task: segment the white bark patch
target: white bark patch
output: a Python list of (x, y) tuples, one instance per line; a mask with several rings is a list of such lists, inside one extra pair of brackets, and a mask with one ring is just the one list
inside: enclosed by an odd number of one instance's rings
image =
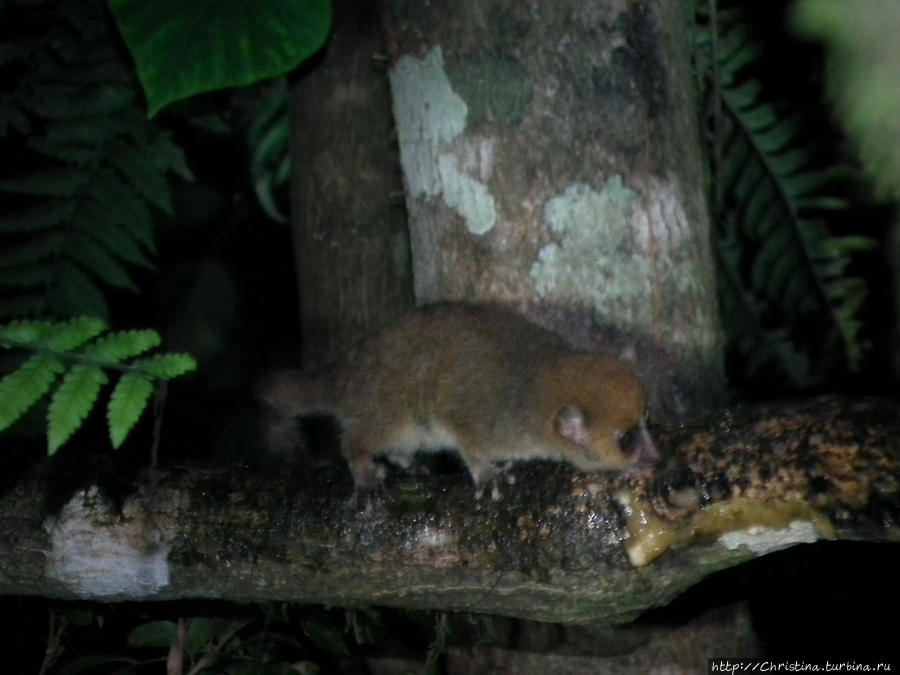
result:
[[(425, 198), (439, 198), (462, 217), (467, 229), (475, 234), (484, 234), (492, 228), (496, 221), (495, 201), (484, 183), (471, 173), (469, 156), (458, 157), (454, 142), (465, 130), (468, 111), (465, 101), (455, 93), (446, 74), (440, 47), (434, 47), (422, 60), (408, 55), (400, 58), (390, 71), (395, 121), (397, 126), (401, 162), (410, 199)], [(492, 146), (478, 149), (481, 155), (490, 155), (485, 163), (492, 162)]]
[(723, 534), (718, 540), (727, 548), (733, 550), (744, 547), (757, 554), (761, 555), (802, 543), (812, 543), (821, 538), (812, 522), (796, 520), (791, 522), (787, 528), (781, 529), (775, 529), (763, 526), (754, 526), (741, 530), (734, 531)]
[(686, 293), (690, 289), (683, 286), (689, 275), (679, 269), (678, 262), (690, 240), (687, 220), (673, 189), (666, 184), (654, 183), (645, 197), (625, 185), (620, 174), (608, 179), (599, 191), (583, 183), (572, 184), (562, 194), (548, 200), (544, 206), (543, 223), (555, 240), (541, 248), (529, 275), (539, 297), (562, 303), (590, 298), (599, 315), (612, 319), (625, 328), (653, 325), (652, 283), (665, 283)]
[(62, 583), (79, 596), (94, 598), (125, 597), (132, 599), (151, 596), (169, 584), (169, 569), (167, 557), (171, 547), (170, 542), (162, 542), (157, 532), (148, 527), (141, 515), (124, 513), (121, 517), (111, 514), (109, 505), (100, 498), (98, 490), (94, 487), (76, 494), (63, 508), (58, 516), (47, 520), (44, 525), (50, 536), (51, 549), (47, 558), (46, 575)]

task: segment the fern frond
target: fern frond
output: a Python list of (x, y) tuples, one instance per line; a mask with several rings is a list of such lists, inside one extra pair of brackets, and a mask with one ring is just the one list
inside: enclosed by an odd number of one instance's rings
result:
[(22, 365), (19, 369), (8, 374), (0, 381), (0, 430), (5, 429), (16, 421), (42, 397), (47, 393), (55, 380), (65, 369), (63, 362), (55, 358), (39, 354), (35, 354)]
[(116, 258), (104, 247), (100, 245), (94, 240), (85, 236), (73, 235), (69, 239), (72, 249), (72, 258), (84, 268), (93, 271), (102, 281), (111, 286), (126, 289), (136, 293), (138, 290), (128, 274)]
[(11, 233), (30, 232), (55, 228), (64, 224), (71, 219), (76, 206), (74, 201), (58, 199), (22, 209), (10, 214), (4, 214), (0, 219), (0, 232)]
[(184, 152), (172, 139), (170, 133), (154, 129), (154, 135), (152, 139), (153, 154), (150, 158), (160, 172), (165, 173), (169, 171), (173, 172), (185, 181), (190, 181), (194, 179), (193, 173), (188, 166)]
[(41, 287), (47, 284), (52, 280), (55, 269), (51, 264), (26, 264), (19, 266), (14, 266), (7, 269), (0, 275), (0, 287), (28, 288)]
[(161, 342), (159, 334), (153, 330), (134, 330), (110, 334), (95, 341), (84, 351), (85, 355), (93, 359), (110, 363), (119, 363), (127, 359), (137, 356), (158, 346)]
[(98, 317), (108, 317), (109, 313), (107, 303), (104, 295), (93, 279), (81, 269), (70, 263), (66, 262), (57, 265), (55, 274), (58, 287), (55, 293), (51, 294), (49, 298), (45, 298), (47, 313), (54, 315), (71, 316), (81, 313)]
[(154, 388), (151, 380), (143, 375), (130, 373), (122, 376), (113, 391), (107, 409), (107, 419), (111, 443), (114, 448), (119, 447), (137, 422), (146, 407)]
[(112, 393), (106, 412), (112, 446), (119, 447), (146, 408), (155, 380), (168, 380), (194, 369), (196, 364), (193, 358), (184, 354), (159, 354), (133, 360), (160, 345), (160, 335), (154, 330), (139, 330), (105, 334), (106, 326), (95, 318), (80, 318), (65, 322), (31, 321), (19, 320), (0, 326), (0, 346), (34, 353), (21, 367), (0, 380), (0, 431), (21, 417), (31, 406), (47, 394), (58, 377), (63, 374), (61, 382), (52, 394), (47, 418), (48, 452), (52, 455), (79, 428), (96, 404), (102, 387), (110, 380), (107, 371), (120, 371), (122, 375)]
[(108, 169), (103, 169), (98, 172), (95, 182), (88, 186), (86, 195), (92, 208), (105, 209), (107, 222), (112, 222), (123, 229), (150, 253), (156, 253), (154, 233), (155, 227), (149, 206), (115, 173)]
[(279, 79), (261, 89), (249, 107), (248, 113), (252, 118), (248, 136), (248, 142), (252, 153), (250, 170), (257, 198), (264, 212), (275, 221), (286, 222), (286, 217), (279, 206), (276, 197), (276, 191), (283, 188), (287, 184), (290, 174), (289, 134), (290, 129), (287, 108), (287, 89), (285, 77)]
[(34, 308), (41, 306), (46, 299), (46, 295), (42, 292), (21, 292), (13, 294), (5, 294), (0, 299), (0, 318), (5, 319), (10, 319), (34, 314)]
[[(0, 135), (1, 150), (23, 156), (28, 171), (0, 179), (0, 191), (10, 195), (13, 206), (0, 219), (0, 258), (0, 280), (9, 271), (8, 281), (0, 282), (6, 294), (13, 295), (18, 287), (28, 290), (18, 298), (0, 299), (0, 305), (22, 306), (22, 299), (39, 299), (28, 314), (66, 316), (93, 314), (106, 318), (108, 312), (102, 289), (109, 287), (136, 291), (129, 266), (153, 267), (154, 243), (154, 212), (172, 213), (169, 177), (173, 173), (189, 180), (191, 176), (182, 152), (167, 135), (145, 120), (133, 67), (124, 58), (100, 0), (71, 0), (27, 17), (28, 22), (46, 21), (46, 40), (0, 42), (0, 53), (6, 54), (22, 77), (0, 102)], [(33, 130), (28, 136), (11, 136), (13, 118), (17, 127)], [(4, 34), (15, 34), (14, 27)]]
[(109, 380), (102, 369), (94, 366), (76, 365), (70, 369), (51, 398), (48, 414), (48, 454), (53, 455), (59, 448), (81, 425), (92, 408), (99, 394), (100, 388)]
[(0, 180), (0, 190), (25, 195), (44, 197), (70, 198), (81, 191), (89, 177), (76, 167), (69, 167), (49, 167), (38, 172), (22, 175)]
[(167, 215), (173, 215), (173, 210), (166, 173), (159, 171), (157, 166), (147, 161), (141, 149), (135, 146), (131, 142), (115, 144), (109, 158), (110, 163), (143, 200), (156, 207)]
[(92, 317), (81, 317), (65, 322), (55, 322), (52, 332), (44, 336), (33, 345), (57, 351), (67, 352), (82, 346), (106, 330), (107, 326), (104, 322)]
[(85, 216), (92, 222), (92, 226), (88, 229), (80, 231), (107, 249), (115, 252), (117, 258), (132, 265), (141, 267), (146, 269), (155, 270), (156, 266), (146, 252), (147, 248), (139, 238), (135, 228), (124, 227), (119, 224), (121, 216), (117, 209), (100, 209), (95, 203), (82, 207), (91, 212)]
[[(848, 201), (832, 190), (849, 172), (842, 166), (820, 166), (821, 151), (803, 138), (805, 120), (767, 101), (763, 85), (746, 72), (763, 53), (738, 11), (719, 12), (717, 41), (707, 30), (699, 30), (704, 50), (716, 43), (718, 50), (704, 70), (708, 97), (716, 96), (714, 122), (716, 143), (713, 149), (714, 215), (719, 227), (720, 295), (725, 331), (746, 363), (745, 376), (754, 373), (763, 362), (774, 365), (796, 385), (809, 385), (819, 374), (802, 369), (813, 367), (809, 354), (827, 346), (830, 361), (843, 363), (848, 370), (857, 369), (862, 358), (858, 312), (867, 290), (862, 280), (844, 277), (853, 254), (874, 247), (874, 241), (864, 237), (843, 238), (832, 235), (823, 223), (824, 215), (847, 207)], [(817, 330), (814, 337), (807, 335), (810, 325), (824, 326), (825, 341)], [(719, 77), (717, 84), (711, 80), (716, 72)], [(737, 302), (739, 312), (728, 305)]]
[(156, 378), (166, 380), (175, 378), (196, 369), (196, 362), (190, 354), (162, 354), (141, 362), (137, 363), (141, 370)]
[(82, 150), (91, 146), (102, 145), (108, 142), (110, 135), (116, 132), (117, 126), (109, 126), (97, 125), (95, 117), (91, 116), (67, 118), (58, 119), (48, 127), (40, 142), (46, 144), (40, 148), (34, 145), (38, 141), (33, 138), (30, 142), (34, 148), (43, 154), (51, 156), (54, 148)]
[(24, 346), (33, 346), (40, 345), (45, 338), (53, 332), (57, 325), (55, 322), (44, 321), (17, 320), (0, 326), (0, 344), (6, 347), (23, 345)]
[(56, 255), (63, 245), (64, 240), (62, 233), (55, 231), (38, 233), (34, 236), (25, 240), (23, 244), (7, 247), (0, 255), (0, 272), (7, 267), (12, 267), (47, 259)]
[(808, 387), (820, 383), (823, 373), (812, 369), (809, 357), (784, 329), (768, 330), (760, 320), (765, 313), (765, 307), (746, 287), (736, 273), (739, 268), (742, 245), (733, 239), (720, 241), (716, 251), (719, 264), (719, 291), (722, 323), (728, 327), (732, 342), (731, 352), (742, 356), (741, 370), (746, 378), (753, 379), (773, 370), (787, 374), (788, 380), (797, 386)]
[(81, 346), (107, 329), (103, 322), (91, 317), (80, 317), (66, 322), (58, 322), (19, 320), (0, 326), (0, 344), (6, 347), (25, 348), (44, 348), (56, 351), (70, 351)]

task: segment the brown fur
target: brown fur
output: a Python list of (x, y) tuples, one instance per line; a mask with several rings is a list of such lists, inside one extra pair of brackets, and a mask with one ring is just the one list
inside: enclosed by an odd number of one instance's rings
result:
[[(629, 368), (615, 359), (575, 351), (557, 336), (530, 323), (504, 308), (444, 303), (420, 310), (367, 340), (336, 369), (314, 378), (290, 370), (274, 375), (261, 390), (261, 398), (285, 418), (326, 411), (336, 417), (342, 429), (342, 451), (349, 464), (358, 491), (371, 491), (378, 485), (372, 458), (381, 453), (406, 467), (417, 450), (456, 449), (480, 490), (494, 475), (496, 462), (534, 458), (568, 461), (580, 470), (622, 470), (640, 461), (656, 459), (656, 451), (644, 424), (646, 403), (642, 387)], [(628, 434), (637, 432), (631, 449), (621, 447)]]

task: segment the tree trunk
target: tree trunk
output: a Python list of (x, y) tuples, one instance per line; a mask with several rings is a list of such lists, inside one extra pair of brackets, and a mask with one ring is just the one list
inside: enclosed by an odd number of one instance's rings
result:
[(390, 75), (409, 213), (415, 293), (418, 304), (450, 299), (489, 300), (510, 304), (580, 344), (635, 349), (666, 410), (677, 413), (701, 409), (721, 399), (723, 374), (703, 169), (689, 56), (689, 19), (683, 2), (586, 2), (548, 0), (527, 3), (460, 0), (427, 3), (387, 0), (385, 18), (392, 64)]
[(386, 67), (376, 3), (365, 0), (334, 0), (334, 33), (324, 56), (294, 85), (291, 104), (293, 179), (291, 189), (294, 242), (302, 322), (302, 361), (305, 367), (316, 366), (333, 359), (346, 347), (392, 318), (404, 313), (412, 304), (408, 240), (388, 87), (384, 71)]

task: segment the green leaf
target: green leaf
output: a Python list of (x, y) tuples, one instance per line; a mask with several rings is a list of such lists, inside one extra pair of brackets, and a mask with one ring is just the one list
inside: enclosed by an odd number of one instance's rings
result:
[(110, 438), (113, 448), (118, 449), (121, 445), (146, 408), (149, 398), (153, 392), (153, 383), (147, 378), (137, 373), (127, 373), (121, 377), (112, 393), (107, 410), (107, 418)]
[(185, 181), (194, 181), (194, 176), (188, 165), (185, 154), (181, 147), (172, 141), (168, 132), (159, 132), (153, 143), (154, 152), (153, 156), (156, 166), (161, 169), (167, 171), (172, 171)]
[(56, 267), (50, 263), (31, 263), (13, 267), (0, 271), (0, 287), (25, 288), (46, 287), (54, 278)]
[(76, 223), (76, 227), (80, 227), (89, 236), (93, 238), (117, 257), (129, 263), (156, 271), (156, 266), (146, 255), (143, 251), (135, 233), (131, 231), (127, 225), (120, 225), (116, 214), (98, 204), (87, 202), (84, 207), (85, 217), (80, 223)]
[(795, 119), (789, 119), (777, 122), (774, 126), (755, 136), (755, 141), (766, 154), (775, 155), (787, 147), (796, 137), (799, 133), (799, 122)]
[(60, 119), (47, 127), (46, 139), (62, 146), (96, 147), (107, 142), (112, 134), (118, 132), (118, 125), (102, 125), (97, 123), (96, 116), (79, 116)]
[(0, 382), (0, 430), (5, 429), (18, 419), (36, 402), (47, 392), (59, 374), (65, 370), (64, 364), (58, 359), (43, 355), (34, 355), (29, 359), (18, 369), (6, 375)]
[(50, 231), (39, 233), (26, 239), (22, 244), (14, 246), (7, 246), (0, 255), (0, 268), (43, 260), (57, 255), (63, 247), (64, 239), (60, 231)]
[(96, 149), (88, 146), (56, 143), (44, 138), (35, 138), (28, 142), (27, 147), (44, 156), (78, 167), (89, 167), (98, 155)]
[(333, 626), (323, 621), (313, 620), (308, 620), (301, 623), (303, 632), (321, 649), (331, 654), (338, 656), (349, 656), (350, 653), (341, 633)]
[(107, 249), (92, 239), (85, 236), (73, 236), (72, 247), (70, 251), (72, 259), (111, 286), (137, 293), (138, 289), (128, 274), (122, 266), (110, 253)]
[(106, 211), (106, 218), (120, 225), (126, 226), (130, 234), (144, 245), (148, 251), (155, 252), (155, 243), (154, 236), (155, 228), (152, 215), (147, 205), (129, 185), (116, 173), (111, 170), (102, 170), (87, 188), (87, 194), (98, 208)]
[(56, 199), (5, 214), (0, 219), (0, 231), (9, 232), (28, 232), (47, 229), (61, 225), (69, 221), (76, 207), (74, 201), (63, 199)]
[(47, 348), (62, 351), (70, 351), (84, 344), (106, 330), (107, 326), (104, 321), (93, 317), (79, 317), (66, 322), (61, 322), (54, 325), (54, 331), (41, 340), (41, 344)]
[(45, 293), (23, 293), (12, 296), (0, 297), (0, 317), (7, 319), (14, 319), (25, 315), (34, 314), (35, 307), (40, 307), (46, 300)]
[(6, 341), (25, 344), (40, 344), (55, 328), (57, 324), (47, 321), (16, 320), (7, 324), (0, 326), (0, 342)]
[(841, 255), (852, 252), (873, 250), (878, 246), (878, 242), (873, 238), (862, 236), (846, 235), (848, 236), (832, 237), (825, 242), (827, 250), (835, 255)]
[(95, 403), (101, 387), (108, 379), (105, 373), (98, 367), (86, 365), (76, 365), (66, 375), (52, 397), (48, 413), (48, 454), (53, 455), (71, 436), (81, 425)]
[(213, 642), (218, 642), (228, 633), (240, 626), (239, 630), (249, 624), (249, 621), (236, 622), (225, 619), (210, 617), (196, 617), (190, 619), (188, 627), (187, 642), (189, 651), (196, 653)]
[(69, 262), (59, 265), (58, 283), (55, 288), (56, 293), (53, 298), (53, 309), (59, 313), (65, 315), (89, 314), (100, 317), (108, 317), (109, 311), (103, 294), (95, 283), (84, 271)]
[(83, 189), (86, 179), (85, 173), (78, 169), (67, 167), (60, 167), (53, 169), (45, 168), (38, 172), (7, 178), (0, 181), (0, 190), (36, 196), (71, 197)]
[(177, 623), (166, 620), (149, 621), (136, 627), (127, 635), (127, 642), (130, 647), (169, 647), (174, 642), (177, 631)]
[(289, 72), (323, 45), (330, 29), (331, 13), (329, 0), (258, 0), (252, 3), (199, 0), (192, 2), (143, 2), (139, 0), (108, 0), (119, 29), (136, 63), (138, 74), (147, 98), (150, 117), (169, 103), (203, 92), (226, 87), (242, 86)]
[(159, 334), (154, 330), (134, 330), (109, 334), (97, 340), (84, 349), (84, 355), (94, 359), (112, 363), (119, 363), (124, 360), (138, 355), (158, 346), (162, 342)]
[(62, 614), (71, 624), (82, 627), (87, 627), (93, 624), (96, 616), (102, 616), (100, 615), (95, 615), (94, 610), (90, 608), (71, 608), (62, 612)]
[(160, 171), (148, 158), (146, 153), (148, 148), (143, 145), (136, 147), (120, 142), (109, 156), (110, 162), (134, 190), (148, 203), (152, 204), (169, 216), (174, 215), (168, 183), (168, 179), (165, 170)]
[(140, 362), (135, 363), (134, 366), (139, 368), (150, 376), (166, 380), (174, 378), (196, 369), (196, 361), (190, 354), (162, 354)]
[[(740, 359), (729, 359), (744, 366), (744, 375), (783, 374), (796, 385), (806, 385), (823, 376), (824, 368), (814, 371), (810, 353), (852, 369), (858, 362), (862, 347), (858, 340), (859, 321), (854, 314), (866, 292), (861, 280), (846, 277), (855, 252), (865, 249), (867, 237), (835, 238), (820, 218), (846, 206), (852, 174), (844, 165), (824, 165), (819, 158), (832, 155), (819, 139), (810, 139), (806, 131), (808, 117), (782, 103), (772, 104), (764, 82), (753, 79), (754, 63), (763, 55), (741, 8), (719, 12), (716, 36), (711, 21), (698, 23), (698, 31), (707, 33), (697, 43), (718, 53), (697, 63), (719, 63), (718, 72), (702, 64), (707, 97), (721, 96), (713, 120), (717, 145), (712, 151), (718, 238), (717, 257), (720, 264), (719, 285), (723, 320), (731, 352), (737, 352)], [(847, 34), (857, 34), (853, 22), (842, 22)], [(811, 322), (822, 327), (819, 333), (810, 333)]]
[(802, 146), (788, 149), (784, 152), (769, 159), (774, 171), (781, 175), (790, 175), (803, 168), (810, 165), (814, 159), (810, 147)]
[(761, 84), (755, 80), (750, 80), (732, 89), (728, 90), (727, 95), (728, 101), (737, 108), (742, 109), (751, 106), (757, 99), (762, 88)]

